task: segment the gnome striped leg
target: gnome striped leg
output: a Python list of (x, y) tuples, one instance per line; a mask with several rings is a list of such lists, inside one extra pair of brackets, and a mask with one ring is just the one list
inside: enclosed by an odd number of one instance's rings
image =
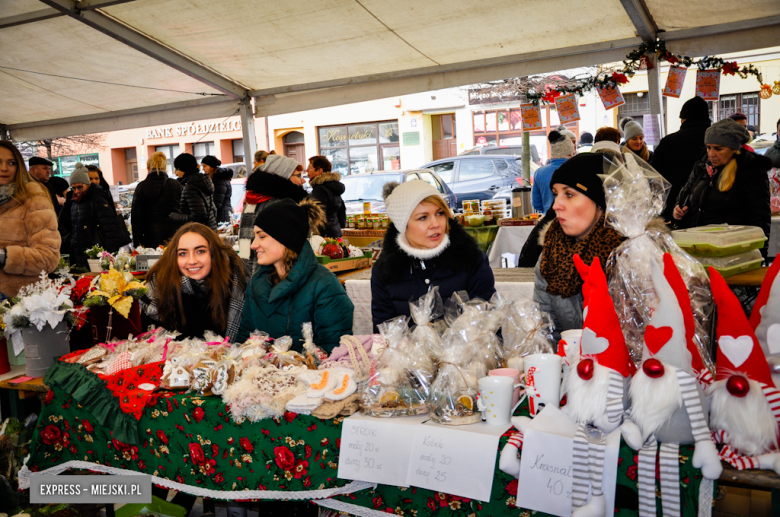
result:
[(572, 496), (572, 506), (575, 508), (581, 507), (587, 502), (590, 482), (589, 477), (589, 445), (585, 423), (580, 423), (575, 434), (573, 445), (573, 460), (572, 469), (573, 473)]
[(664, 517), (680, 516), (680, 492), (679, 469), (679, 444), (675, 443), (662, 443), (659, 452), (661, 496), (661, 501)]
[(651, 435), (642, 447), (638, 454), (638, 486), (639, 508), (639, 517), (655, 517), (656, 513), (656, 500), (655, 473), (657, 449), (657, 442), (654, 436)]
[(678, 381), (682, 396), (691, 425), (692, 433), (695, 441), (706, 440), (711, 440), (711, 435), (702, 406), (697, 391), (695, 378), (686, 372), (678, 369), (677, 371)]
[(603, 495), (602, 484), (605, 459), (606, 443), (606, 439), (605, 435), (596, 429), (592, 429), (595, 433), (591, 432), (589, 447), (589, 462), (591, 493), (591, 497), (595, 497)]
[(623, 402), (624, 388), (624, 378), (616, 371), (610, 368), (609, 373), (609, 383), (607, 397), (607, 414), (609, 422), (613, 423), (618, 422), (622, 419), (624, 412)]

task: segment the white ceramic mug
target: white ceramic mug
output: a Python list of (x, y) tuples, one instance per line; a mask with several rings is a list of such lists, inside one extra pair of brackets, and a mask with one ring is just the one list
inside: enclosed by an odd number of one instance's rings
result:
[(560, 403), (560, 392), (562, 376), (561, 364), (563, 359), (555, 354), (533, 354), (525, 357), (526, 376), (525, 381), (526, 392), (529, 398), (529, 409), (532, 417), (536, 415), (541, 405), (552, 405), (558, 408)]
[(517, 387), (513, 392), (512, 403), (513, 406), (517, 404), (519, 400), (520, 396), (520, 389), (521, 373), (517, 369), (509, 368), (499, 368), (488, 371), (488, 376), (503, 376), (507, 377), (512, 378)]
[(509, 425), (511, 416), (520, 402), (513, 407), (512, 400), (514, 390), (522, 384), (515, 384), (514, 378), (503, 376), (489, 376), (479, 379), (478, 383), (480, 400), (484, 407), (484, 416), (487, 423), (491, 425)]

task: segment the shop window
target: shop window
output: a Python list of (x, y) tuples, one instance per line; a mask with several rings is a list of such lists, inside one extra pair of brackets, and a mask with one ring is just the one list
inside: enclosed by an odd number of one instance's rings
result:
[(213, 141), (211, 142), (200, 142), (192, 144), (191, 152), (199, 163), (202, 159), (202, 158), (208, 155), (215, 155), (215, 146)]
[(747, 118), (747, 124), (758, 128), (760, 123), (760, 105), (758, 93), (740, 93), (742, 94), (724, 95), (720, 96), (718, 103), (719, 105), (717, 120), (721, 120), (726, 118), (735, 113), (743, 113)]
[[(649, 94), (642, 92), (641, 96), (637, 93), (633, 93), (623, 94), (625, 103), (618, 108), (618, 125), (623, 118), (629, 117), (636, 121), (639, 125), (643, 127), (644, 121), (644, 115), (651, 113)], [(665, 118), (666, 110), (667, 98), (663, 96), (663, 102), (662, 109)]]
[(233, 163), (244, 163), (244, 154), (243, 139), (232, 140)]
[(387, 121), (383, 122), (355, 124), (351, 125), (322, 127), (318, 128), (319, 146), (319, 154), (326, 157), (331, 161), (333, 171), (346, 175), (356, 174), (381, 170), (400, 170), (399, 126), (397, 121)]
[(176, 157), (180, 154), (180, 149), (178, 144), (172, 144), (174, 145), (156, 146), (155, 148), (155, 152), (161, 152), (165, 155), (167, 160), (167, 164), (166, 171), (169, 176), (175, 177), (174, 173), (173, 162)]

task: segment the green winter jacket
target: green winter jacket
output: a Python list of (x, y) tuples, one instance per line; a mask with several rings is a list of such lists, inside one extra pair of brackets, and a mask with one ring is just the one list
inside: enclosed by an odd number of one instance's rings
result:
[(318, 263), (310, 244), (305, 242), (304, 247), (288, 276), (273, 287), (268, 277), (273, 271), (273, 266), (262, 266), (251, 278), (247, 289), (241, 323), (235, 342), (243, 343), (254, 330), (264, 331), (274, 338), (289, 336), (293, 338), (293, 349), (302, 350), (302, 323), (313, 322), (314, 342), (328, 353), (337, 346), (342, 335), (352, 334), (354, 305), (334, 274)]

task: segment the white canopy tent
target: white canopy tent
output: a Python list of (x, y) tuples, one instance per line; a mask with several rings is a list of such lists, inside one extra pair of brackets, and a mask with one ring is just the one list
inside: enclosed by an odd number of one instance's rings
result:
[[(229, 0), (0, 0), (0, 125), (16, 142), (173, 123), (241, 114), (247, 157), (255, 150), (253, 115), (265, 116), (618, 61), (642, 42), (661, 38), (674, 53), (698, 56), (780, 46), (780, 0), (597, 0), (497, 0), (487, 3), (475, 0), (298, 0), (294, 2)], [(660, 114), (661, 102), (657, 67), (650, 77), (652, 111)]]

